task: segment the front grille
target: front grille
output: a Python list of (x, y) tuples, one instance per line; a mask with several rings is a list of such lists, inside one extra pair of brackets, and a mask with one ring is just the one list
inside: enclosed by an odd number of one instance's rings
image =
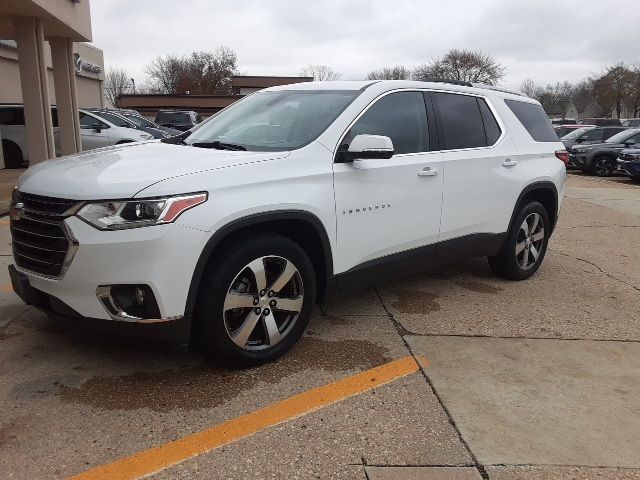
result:
[(16, 264), (23, 269), (51, 277), (57, 277), (61, 275), (66, 264), (70, 259), (70, 251), (77, 244), (63, 224), (64, 219), (73, 213), (78, 202), (71, 200), (53, 198), (14, 192), (10, 224), (13, 251)]

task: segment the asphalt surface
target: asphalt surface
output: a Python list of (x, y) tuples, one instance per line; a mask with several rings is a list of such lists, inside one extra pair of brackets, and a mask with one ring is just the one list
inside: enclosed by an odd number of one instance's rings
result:
[(640, 479), (640, 254), (640, 186), (622, 178), (603, 180), (571, 174), (561, 217), (540, 272), (527, 282), (510, 282), (495, 278), (482, 258), (366, 289), (319, 307), (302, 341), (285, 358), (254, 370), (228, 371), (210, 365), (199, 355), (155, 344), (108, 337), (54, 323), (32, 308), (25, 308), (7, 286), (6, 265), (11, 264), (8, 227), (0, 218), (0, 441), (0, 478), (64, 478), (215, 426), (308, 391), (415, 354), (422, 368), (375, 388), (266, 428), (151, 474), (154, 479), (344, 478), (377, 480), (420, 479), (447, 480)]

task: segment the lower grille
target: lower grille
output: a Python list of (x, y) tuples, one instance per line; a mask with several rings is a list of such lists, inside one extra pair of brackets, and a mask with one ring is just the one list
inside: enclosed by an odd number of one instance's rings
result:
[(10, 227), (14, 257), (17, 266), (35, 273), (50, 277), (60, 277), (63, 273), (75, 250), (77, 243), (64, 224), (64, 219), (69, 215), (68, 210), (79, 203), (69, 200), (38, 196), (15, 192), (12, 204)]

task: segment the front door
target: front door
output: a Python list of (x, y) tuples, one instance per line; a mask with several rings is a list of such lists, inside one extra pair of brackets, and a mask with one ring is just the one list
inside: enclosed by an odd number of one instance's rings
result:
[(402, 91), (384, 95), (371, 105), (352, 126), (341, 142), (341, 149), (345, 148), (356, 135), (363, 134), (383, 135), (392, 138), (395, 154), (391, 159), (376, 159), (358, 160), (348, 163), (340, 163), (339, 156), (334, 166), (334, 182), (337, 222), (337, 238), (336, 273), (341, 273), (368, 264), (381, 264), (390, 255), (399, 254), (395, 259), (421, 251), (427, 254), (421, 257), (428, 263), (431, 249), (415, 250), (437, 242), (440, 222), (443, 182), (442, 157), (439, 152), (431, 150), (429, 130), (432, 123), (428, 121), (423, 93), (419, 91)]
[(94, 116), (80, 111), (80, 122), (81, 134), (82, 150), (88, 150), (108, 146), (110, 145), (109, 132), (108, 133), (109, 126)]

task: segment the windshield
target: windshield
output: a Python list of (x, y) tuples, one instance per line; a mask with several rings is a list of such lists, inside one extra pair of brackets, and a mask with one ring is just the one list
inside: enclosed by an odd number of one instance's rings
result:
[(204, 124), (183, 141), (187, 144), (218, 142), (242, 146), (248, 150), (261, 151), (277, 151), (297, 149), (309, 143), (318, 137), (358, 95), (361, 91), (291, 91), (259, 92), (251, 95), (216, 115), (215, 119)]
[(580, 136), (581, 135), (592, 129), (593, 128), (578, 128), (580, 129), (576, 129), (569, 133), (565, 135), (560, 139), (564, 140), (574, 140)]
[(124, 116), (129, 120), (134, 123), (138, 126), (144, 126), (148, 127), (157, 128), (157, 126), (152, 122), (142, 117), (137, 116), (135, 115), (125, 114), (122, 116)]
[(130, 121), (123, 117), (119, 115), (100, 111), (96, 111), (95, 114), (101, 117), (115, 125), (119, 127), (126, 127), (131, 128), (134, 126)]
[(623, 143), (629, 137), (638, 132), (638, 130), (624, 130), (610, 137), (609, 139), (605, 140), (605, 143), (612, 143), (616, 144)]

